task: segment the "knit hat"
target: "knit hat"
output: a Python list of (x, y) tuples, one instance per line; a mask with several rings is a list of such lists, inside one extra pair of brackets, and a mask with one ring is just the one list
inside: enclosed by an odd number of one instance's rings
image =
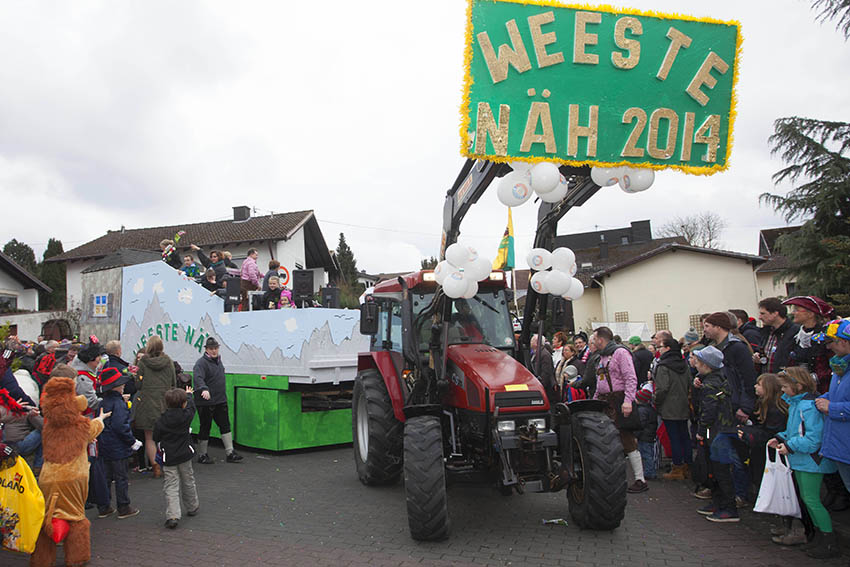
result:
[(831, 317), (833, 315), (834, 311), (833, 307), (828, 303), (820, 298), (815, 296), (796, 296), (785, 300), (781, 303), (784, 305), (794, 305), (805, 309), (825, 318)]
[(637, 391), (635, 395), (636, 401), (639, 403), (645, 403), (647, 404), (652, 402), (653, 394), (653, 386), (652, 382), (647, 382), (639, 389)]
[(729, 316), (727, 312), (714, 312), (705, 319), (705, 323), (706, 322), (712, 325), (720, 327), (728, 331), (732, 328), (732, 324)]
[(573, 340), (580, 338), (586, 343), (587, 341), (588, 343), (588, 336), (584, 331), (580, 331), (574, 335)]
[(693, 353), (703, 363), (715, 370), (723, 368), (723, 353), (714, 346), (708, 346)]
[(811, 340), (818, 343), (822, 343), (829, 339), (842, 338), (840, 339), (850, 340), (850, 319), (836, 319), (828, 323), (824, 331), (821, 332), (814, 335)]
[(118, 370), (116, 367), (109, 367), (102, 370), (98, 376), (98, 389), (100, 393), (103, 393), (127, 383), (132, 380), (131, 376)]
[(212, 349), (217, 348), (220, 346), (218, 342), (214, 337), (211, 336), (207, 338), (207, 339), (204, 346), (205, 349)]
[(691, 326), (684, 335), (684, 343), (689, 344), (699, 341), (700, 337), (696, 330)]
[(567, 365), (564, 370), (564, 379), (569, 382), (578, 376), (578, 371), (576, 367), (572, 365)]
[(633, 336), (628, 339), (628, 343), (634, 346), (641, 344), (641, 338), (638, 336)]
[(81, 362), (88, 363), (98, 358), (105, 353), (105, 349), (99, 342), (96, 336), (92, 335), (90, 338), (90, 342), (84, 347), (80, 349), (78, 355), (77, 355)]

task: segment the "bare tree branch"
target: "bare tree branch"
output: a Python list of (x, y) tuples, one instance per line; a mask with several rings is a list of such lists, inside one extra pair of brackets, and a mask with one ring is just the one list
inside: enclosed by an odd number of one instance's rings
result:
[(720, 237), (728, 223), (715, 212), (706, 211), (695, 215), (678, 216), (661, 226), (657, 233), (662, 237), (682, 237), (689, 245), (707, 248), (717, 248), (721, 246)]

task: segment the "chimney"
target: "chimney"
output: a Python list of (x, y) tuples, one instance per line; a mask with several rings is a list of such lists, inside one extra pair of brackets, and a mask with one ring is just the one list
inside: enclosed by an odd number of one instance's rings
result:
[(607, 259), (609, 254), (607, 253), (609, 252), (608, 247), (608, 243), (605, 239), (605, 234), (600, 235), (599, 252), (599, 259)]
[(652, 240), (651, 225), (649, 220), (644, 220), (640, 221), (631, 221), (631, 242), (637, 243), (640, 242), (649, 242)]
[(250, 207), (246, 206), (234, 206), (233, 209), (233, 218), (234, 222), (247, 221), (250, 217)]

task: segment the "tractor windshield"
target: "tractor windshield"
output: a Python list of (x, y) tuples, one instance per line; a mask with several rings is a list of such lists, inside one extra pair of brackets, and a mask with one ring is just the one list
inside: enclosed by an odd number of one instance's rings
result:
[(489, 292), (483, 292), (470, 299), (454, 299), (448, 337), (449, 343), (453, 344), (462, 343), (483, 343), (497, 348), (514, 347), (514, 336), (507, 307), (507, 301), (503, 290)]

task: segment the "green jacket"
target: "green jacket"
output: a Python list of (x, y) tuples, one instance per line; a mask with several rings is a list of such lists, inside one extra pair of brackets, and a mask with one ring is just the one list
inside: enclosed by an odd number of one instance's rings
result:
[(678, 352), (669, 351), (662, 356), (657, 365), (654, 379), (655, 385), (655, 404), (661, 418), (669, 420), (686, 420), (690, 418), (689, 392), (693, 380), (687, 363)]
[(137, 392), (134, 402), (135, 422), (135, 428), (152, 431), (157, 420), (165, 410), (164, 394), (170, 389), (176, 386), (176, 375), (172, 359), (164, 354), (154, 358), (145, 355), (139, 362), (138, 367), (139, 369), (135, 381)]

